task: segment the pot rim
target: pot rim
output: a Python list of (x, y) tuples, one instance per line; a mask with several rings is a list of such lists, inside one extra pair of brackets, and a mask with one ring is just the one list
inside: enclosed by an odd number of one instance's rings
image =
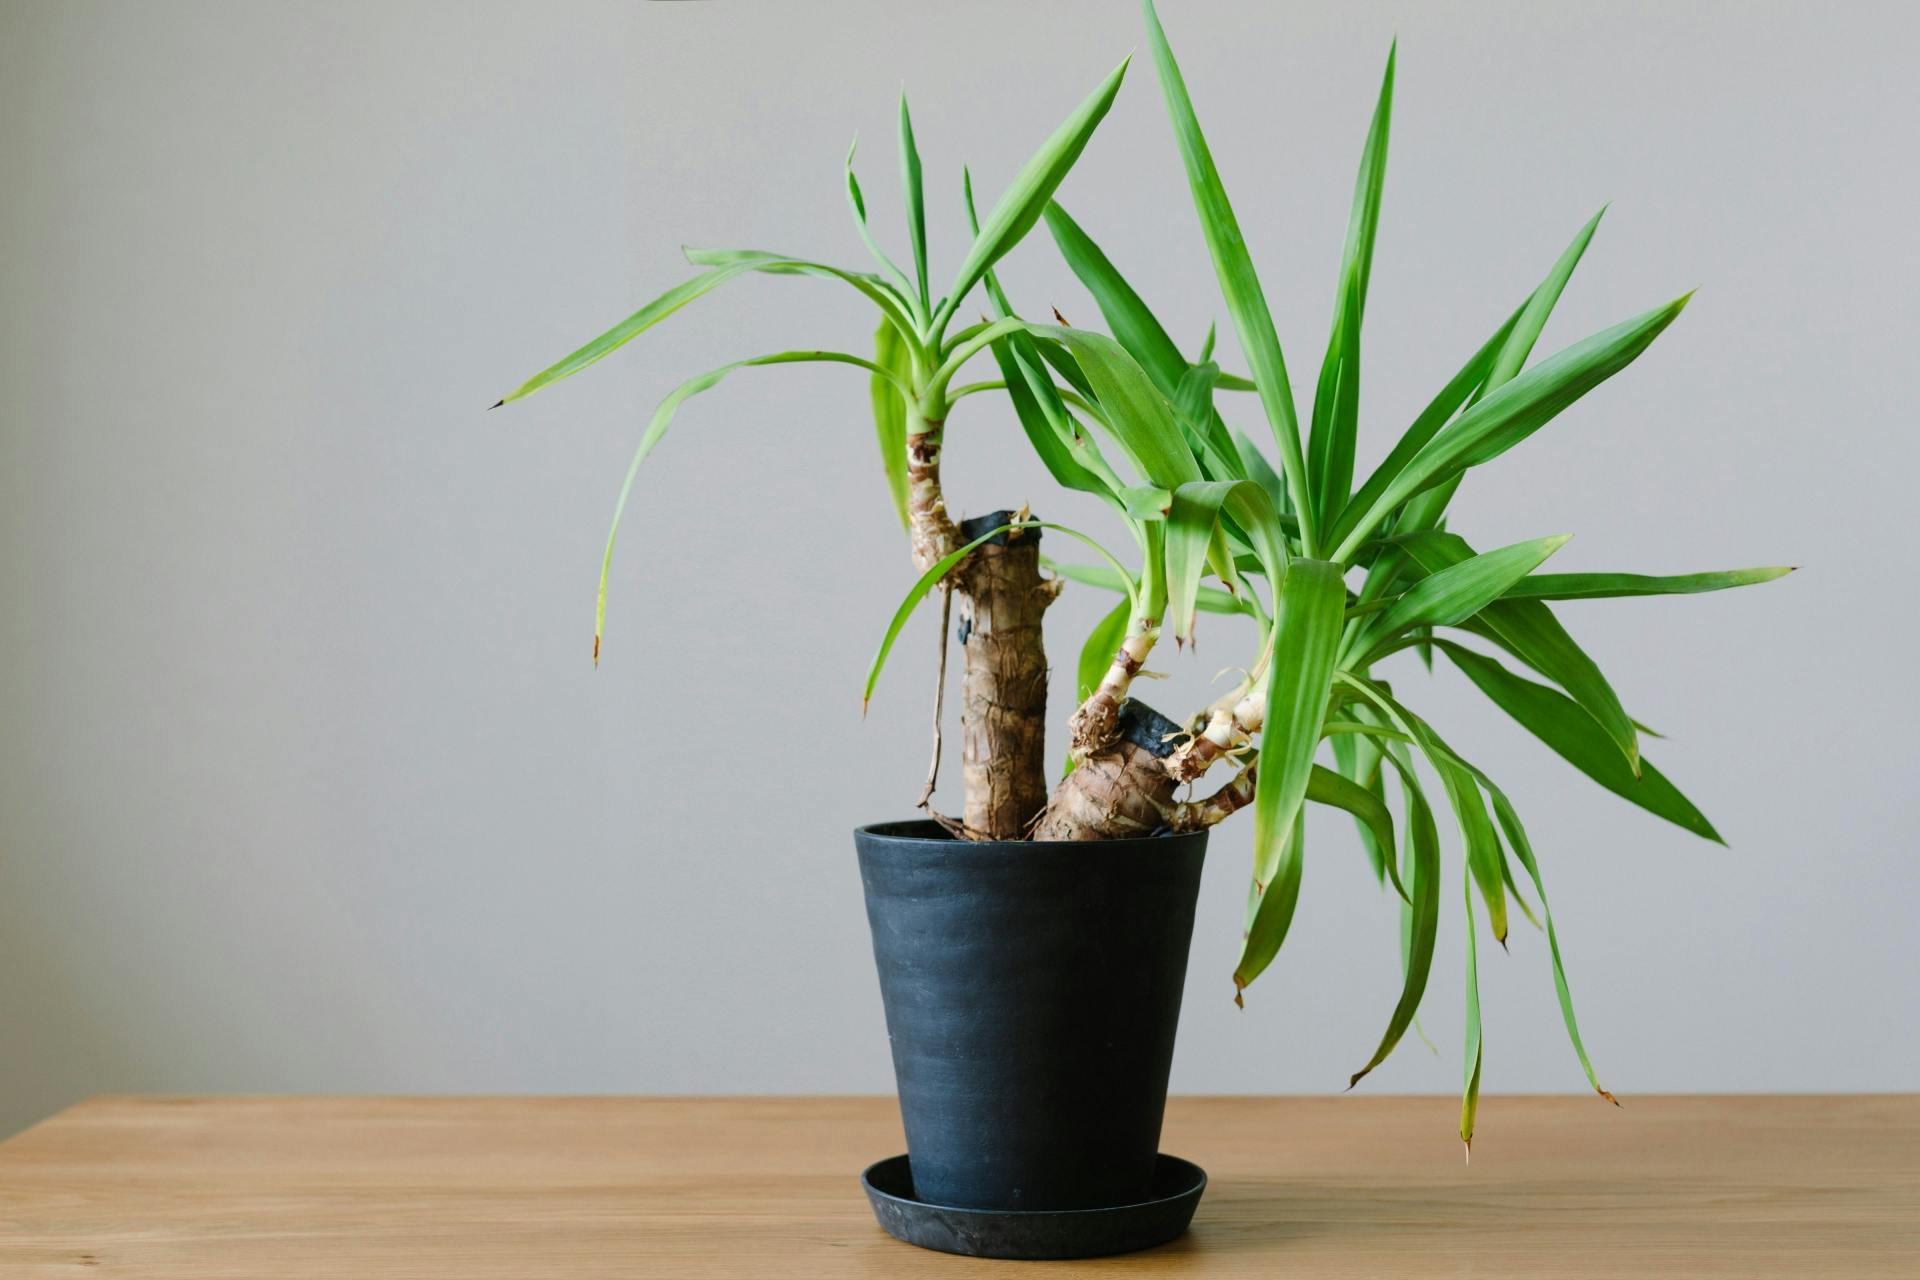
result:
[[(1204, 843), (1208, 834), (1207, 828), (1186, 832), (1163, 830), (1143, 835), (1116, 839), (1083, 841), (992, 840), (976, 841), (963, 840), (953, 836), (931, 819), (901, 819), (860, 825), (854, 829), (855, 839), (864, 838), (886, 841), (891, 844), (971, 850), (1080, 851), (1114, 850), (1150, 844), (1176, 844), (1194, 841)], [(920, 831), (904, 831), (900, 828), (924, 828)]]

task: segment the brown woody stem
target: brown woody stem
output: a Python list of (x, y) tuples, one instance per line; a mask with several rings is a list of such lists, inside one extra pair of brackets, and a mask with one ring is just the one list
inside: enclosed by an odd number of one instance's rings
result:
[(1256, 765), (1250, 764), (1234, 778), (1205, 799), (1182, 802), (1174, 806), (1166, 824), (1175, 831), (1190, 831), (1212, 826), (1224, 820), (1251, 802), (1255, 793)]

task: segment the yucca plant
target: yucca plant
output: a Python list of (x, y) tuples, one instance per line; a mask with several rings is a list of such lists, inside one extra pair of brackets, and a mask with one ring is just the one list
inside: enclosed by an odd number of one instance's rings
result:
[[(1720, 839), (1705, 817), (1640, 752), (1642, 729), (1549, 606), (1559, 600), (1704, 592), (1779, 578), (1785, 567), (1658, 577), (1619, 573), (1539, 573), (1566, 536), (1540, 537), (1481, 553), (1446, 528), (1447, 508), (1465, 473), (1514, 447), (1633, 360), (1682, 312), (1685, 294), (1529, 365), (1535, 343), (1601, 219), (1588, 221), (1547, 273), (1356, 486), (1362, 326), (1387, 158), (1395, 59), (1391, 50), (1360, 160), (1328, 341), (1304, 430), (1262, 288), (1167, 38), (1148, 0), (1147, 35), (1205, 241), (1249, 374), (1223, 374), (1208, 339), (1190, 360), (1055, 194), (1114, 99), (1127, 67), (1123, 62), (1047, 140), (984, 219), (975, 219), (968, 177), (960, 183), (975, 236), (943, 297), (930, 293), (921, 163), (903, 97), (898, 136), (912, 274), (897, 266), (873, 237), (849, 151), (845, 176), (854, 222), (878, 269), (859, 272), (765, 251), (688, 251), (702, 272), (507, 395), (509, 402), (580, 370), (719, 284), (749, 272), (825, 276), (860, 290), (881, 312), (873, 357), (811, 349), (742, 359), (682, 383), (654, 413), (620, 491), (602, 570), (594, 649), (597, 661), (613, 542), (638, 468), (687, 398), (744, 366), (831, 361), (866, 369), (885, 475), (919, 574), (885, 631), (865, 682), (867, 699), (907, 618), (936, 591), (958, 599), (964, 663), (965, 815), (945, 823), (958, 838), (1092, 840), (1203, 828), (1251, 806), (1255, 860), (1234, 999), (1275, 959), (1298, 906), (1307, 801), (1349, 812), (1377, 876), (1400, 900), (1404, 984), (1380, 1041), (1351, 1084), (1380, 1065), (1415, 1021), (1432, 964), (1443, 884), (1436, 808), (1421, 770), (1437, 783), (1460, 834), (1468, 974), (1461, 1139), (1471, 1144), (1480, 1077), (1475, 898), (1503, 947), (1511, 909), (1536, 919), (1520, 880), (1532, 884), (1568, 1036), (1592, 1087), (1607, 1099), (1581, 1041), (1538, 861), (1509, 797), (1405, 702), (1382, 668), (1409, 650), (1430, 665), (1436, 652), (1555, 752), (1610, 791), (1705, 838)], [(1034, 451), (1060, 486), (1105, 502), (1132, 536), (1137, 554), (1124, 560), (1075, 530), (1018, 512), (959, 525), (948, 515), (939, 470), (944, 424), (955, 404), (982, 393), (1006, 394)], [(1132, 699), (1131, 687), (1165, 633), (1189, 642), (1200, 611), (1243, 616), (1253, 624), (1243, 679), (1180, 725), (1166, 725)], [(1080, 647), (1066, 776), (1049, 787), (1044, 752), (1045, 659), (1040, 616), (1067, 580), (1121, 596)], [(994, 267), (1043, 217), (1063, 258), (1094, 299), (1111, 335), (1022, 318), (997, 279)], [(1277, 463), (1215, 407), (1218, 392), (1252, 392), (1271, 430)], [(1093, 547), (1097, 563), (1059, 563), (1038, 553), (1043, 528)], [(977, 285), (989, 315), (956, 328)], [(1231, 775), (1207, 794), (1181, 794), (1219, 767)], [(993, 377), (959, 381), (976, 355), (994, 361)]]

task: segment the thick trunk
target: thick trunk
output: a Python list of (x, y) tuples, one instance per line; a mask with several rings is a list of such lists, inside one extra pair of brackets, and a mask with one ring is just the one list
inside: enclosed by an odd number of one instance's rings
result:
[[(1037, 529), (1024, 529), (995, 538), (973, 551), (954, 578), (958, 617), (955, 635), (963, 653), (962, 708), (964, 823), (970, 835), (994, 839), (1023, 839), (1047, 801), (1045, 742), (1047, 666), (1042, 633), (1043, 614), (1058, 594), (1059, 582), (1041, 577)], [(1012, 512), (998, 512), (964, 522), (958, 536), (963, 543), (1015, 518)]]
[(1129, 699), (1120, 709), (1116, 735), (1105, 749), (1089, 755), (1060, 782), (1033, 832), (1036, 840), (1097, 840), (1143, 836), (1168, 826), (1175, 809), (1173, 797), (1176, 784), (1165, 766), (1180, 727), (1138, 701)]

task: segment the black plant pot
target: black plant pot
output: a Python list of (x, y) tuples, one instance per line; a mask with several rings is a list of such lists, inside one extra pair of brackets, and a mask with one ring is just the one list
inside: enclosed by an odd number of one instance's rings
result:
[[(1166, 1201), (1169, 1183), (1158, 1146), (1206, 839), (1205, 832), (1100, 842), (967, 842), (952, 839), (931, 821), (864, 826), (855, 834), (907, 1141), (912, 1201), (946, 1210), (995, 1211), (1028, 1224), (1061, 1211), (1110, 1210)], [(1183, 1215), (1162, 1240), (1183, 1229), (1205, 1181), (1196, 1168)], [(1085, 1254), (1143, 1246), (1117, 1238), (1104, 1246), (1082, 1239), (1071, 1252)], [(988, 1248), (957, 1249), (1013, 1256), (1061, 1256)]]

